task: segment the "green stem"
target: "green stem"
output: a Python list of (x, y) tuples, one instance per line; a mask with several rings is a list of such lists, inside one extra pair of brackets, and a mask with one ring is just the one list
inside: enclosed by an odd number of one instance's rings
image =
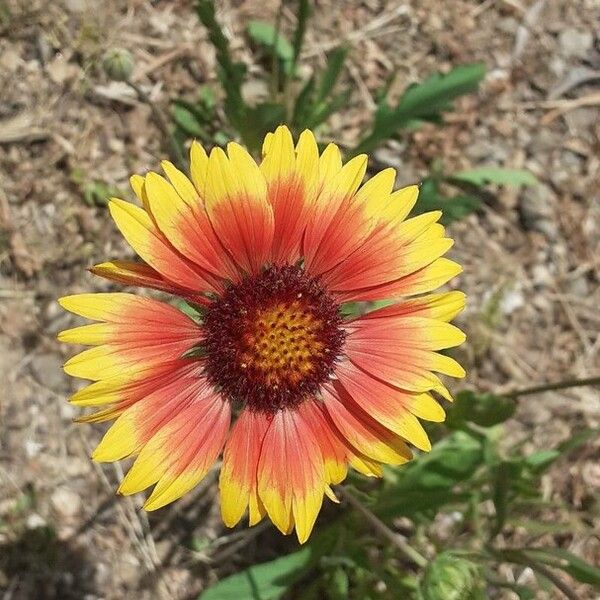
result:
[(279, 58), (277, 54), (277, 49), (279, 41), (280, 32), (283, 9), (283, 0), (281, 0), (276, 17), (272, 51), (272, 66), (271, 89), (271, 97), (273, 102), (276, 103), (279, 89), (279, 79), (280, 75), (279, 70)]
[(418, 566), (422, 568), (426, 567), (428, 563), (427, 559), (411, 546), (398, 534), (393, 531), (365, 506), (351, 493), (347, 487), (339, 487), (336, 490), (354, 509), (358, 511), (381, 536), (385, 538), (393, 544), (410, 560)]
[(548, 391), (551, 391), (576, 387), (600, 385), (600, 376), (598, 376), (589, 378), (565, 380), (553, 383), (550, 383), (514, 391), (500, 395), (510, 398), (516, 398), (522, 396), (535, 394)]
[(131, 81), (126, 82), (136, 93), (140, 101), (148, 105), (150, 108), (156, 124), (162, 133), (167, 144), (167, 148), (171, 159), (178, 168), (185, 170), (188, 166), (179, 146), (176, 141), (162, 112), (143, 89), (135, 83)]

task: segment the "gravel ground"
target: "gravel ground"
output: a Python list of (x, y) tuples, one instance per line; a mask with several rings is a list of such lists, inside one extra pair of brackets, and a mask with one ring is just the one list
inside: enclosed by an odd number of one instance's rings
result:
[[(92, 263), (131, 254), (111, 223), (103, 199), (84, 201), (89, 190), (129, 197), (128, 174), (158, 168), (161, 138), (147, 106), (139, 103), (121, 85), (108, 82), (99, 65), (106, 48), (127, 46), (137, 61), (133, 79), (162, 107), (173, 97), (194, 94), (199, 83), (215, 82), (214, 56), (189, 2), (58, 0), (0, 0), (0, 378), (0, 590), (6, 598), (188, 598), (242, 561), (273, 556), (291, 543), (264, 529), (230, 534), (221, 526), (213, 499), (215, 477), (210, 477), (193, 495), (148, 518), (137, 510), (139, 498), (115, 500), (114, 489), (122, 474), (119, 466), (95, 466), (88, 457), (103, 428), (73, 424), (74, 409), (64, 401), (75, 387), (60, 369), (69, 350), (57, 344), (55, 334), (73, 322), (55, 303), (58, 295), (110, 288), (84, 271)], [(422, 179), (432, 159), (443, 156), (447, 171), (482, 165), (528, 168), (541, 180), (538, 187), (518, 190), (496, 189), (481, 212), (450, 228), (456, 243), (453, 256), (465, 265), (465, 274), (454, 284), (469, 293), (469, 306), (460, 319), (471, 340), (462, 351), (469, 373), (466, 385), (499, 392), (536, 383), (597, 374), (600, 368), (600, 260), (600, 5), (597, 0), (457, 0), (438, 0), (320, 2), (308, 36), (303, 70), (321, 64), (333, 43), (345, 39), (353, 48), (346, 76), (356, 88), (351, 109), (333, 117), (322, 137), (352, 143), (373, 107), (373, 91), (395, 71), (394, 90), (460, 62), (484, 61), (489, 72), (479, 94), (460, 101), (443, 128), (425, 127), (375, 152), (376, 164), (398, 167), (400, 184)], [(525, 439), (527, 449), (549, 447), (583, 428), (600, 426), (600, 400), (597, 389), (582, 388), (528, 397), (510, 424), (508, 444)], [(600, 564), (598, 497), (600, 490), (600, 445), (592, 441), (544, 479), (545, 496), (562, 500), (589, 528), (569, 533), (561, 544)], [(257, 78), (261, 69), (246, 49), (241, 32), (249, 17), (275, 14), (276, 2), (219, 2), (233, 47)], [(213, 554), (188, 550), (192, 538), (198, 547), (212, 542)], [(284, 12), (284, 26), (292, 27), (292, 13)], [(247, 94), (260, 92), (260, 84), (251, 82)], [(581, 589), (580, 598), (592, 598), (589, 589)]]

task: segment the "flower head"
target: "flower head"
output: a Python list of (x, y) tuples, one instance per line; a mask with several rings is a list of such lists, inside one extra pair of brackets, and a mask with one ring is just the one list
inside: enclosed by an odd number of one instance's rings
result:
[[(131, 177), (132, 187), (142, 207), (113, 198), (109, 207), (117, 226), (143, 262), (110, 261), (91, 268), (93, 273), (125, 285), (151, 288), (181, 297), (198, 308), (199, 319), (193, 319), (168, 303), (127, 293), (81, 294), (60, 299), (63, 308), (98, 322), (59, 333), (61, 341), (93, 345), (64, 364), (68, 374), (94, 381), (71, 398), (72, 404), (103, 408), (79, 420), (93, 422), (116, 419), (92, 455), (101, 462), (137, 457), (118, 490), (127, 495), (154, 486), (145, 506), (149, 511), (171, 503), (198, 484), (223, 450), (220, 484), (222, 520), (233, 527), (248, 510), (250, 525), (267, 515), (284, 534), (295, 530), (301, 543), (309, 537), (325, 495), (336, 501), (331, 486), (344, 480), (349, 465), (367, 476), (381, 476), (383, 464), (399, 465), (412, 458), (408, 443), (427, 452), (431, 445), (418, 418), (442, 422), (445, 413), (432, 394), (451, 397), (436, 373), (463, 377), (461, 365), (437, 351), (463, 343), (464, 334), (448, 322), (465, 306), (461, 292), (429, 293), (455, 276), (461, 267), (442, 257), (452, 244), (439, 223), (440, 211), (405, 219), (418, 198), (416, 185), (393, 191), (395, 171), (387, 168), (362, 185), (368, 159), (363, 154), (343, 164), (338, 147), (331, 143), (320, 155), (313, 133), (303, 132), (295, 146), (288, 128), (281, 127), (266, 137), (260, 166), (238, 143), (212, 150), (209, 157), (197, 142), (191, 148), (191, 180), (169, 162), (162, 163), (166, 178), (155, 173)], [(344, 303), (390, 299), (390, 304), (357, 318), (345, 318)]]

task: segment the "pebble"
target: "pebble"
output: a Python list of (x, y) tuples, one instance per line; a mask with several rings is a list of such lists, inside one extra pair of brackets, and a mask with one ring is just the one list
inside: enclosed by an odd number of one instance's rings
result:
[(36, 380), (42, 385), (55, 391), (64, 391), (67, 386), (67, 380), (62, 369), (63, 361), (61, 357), (57, 354), (50, 353), (44, 353), (36, 356), (31, 363), (31, 369)]
[(524, 306), (526, 301), (522, 292), (518, 290), (511, 290), (504, 294), (501, 301), (500, 306), (501, 311), (506, 315), (510, 315), (516, 310)]
[(541, 184), (525, 189), (518, 207), (521, 220), (523, 227), (527, 230), (534, 230), (544, 234), (547, 238), (552, 239), (556, 238), (558, 234), (557, 227), (553, 217), (550, 199), (554, 196), (552, 190), (546, 184)]
[(46, 526), (46, 522), (44, 518), (37, 513), (32, 513), (27, 516), (26, 523), (26, 527), (30, 530), (39, 529)]
[(567, 287), (568, 291), (572, 294), (579, 297), (585, 298), (589, 296), (590, 291), (588, 282), (585, 276), (582, 275), (568, 282)]
[(55, 490), (51, 497), (51, 503), (52, 507), (57, 514), (59, 516), (67, 519), (75, 517), (81, 510), (82, 502), (80, 496), (70, 488), (62, 486)]
[(591, 32), (583, 31), (573, 28), (566, 28), (559, 33), (559, 44), (563, 54), (569, 57), (585, 58), (592, 46), (593, 42), (593, 36)]

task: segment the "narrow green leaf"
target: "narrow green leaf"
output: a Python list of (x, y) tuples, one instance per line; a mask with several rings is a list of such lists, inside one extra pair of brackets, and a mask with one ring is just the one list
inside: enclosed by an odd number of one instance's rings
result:
[(327, 58), (327, 65), (321, 77), (317, 88), (315, 101), (318, 106), (322, 102), (329, 96), (338, 80), (346, 57), (349, 49), (345, 47), (338, 47), (329, 54)]
[(537, 548), (533, 549), (523, 549), (523, 552), (538, 561), (559, 569), (563, 570), (576, 580), (593, 586), (600, 587), (600, 569), (588, 563), (576, 555), (566, 550), (557, 548)]
[(298, 0), (297, 19), (297, 24), (294, 33), (292, 45), (293, 47), (293, 61), (292, 72), (295, 72), (296, 68), (303, 46), (307, 23), (310, 16), (311, 9), (309, 0)]
[(401, 125), (411, 119), (427, 119), (432, 115), (451, 108), (453, 100), (463, 95), (476, 91), (485, 74), (485, 68), (482, 63), (459, 65), (446, 74), (434, 74), (421, 83), (412, 85), (406, 90), (392, 114), (392, 121)]
[(329, 594), (332, 600), (346, 600), (348, 597), (350, 584), (348, 575), (344, 569), (340, 567), (334, 570), (331, 574), (329, 580)]
[(305, 126), (312, 129), (325, 122), (330, 115), (347, 105), (351, 94), (351, 90), (346, 90), (336, 95), (328, 102), (324, 102), (317, 106), (307, 120)]
[(459, 172), (452, 175), (449, 179), (467, 182), (477, 186), (482, 186), (488, 184), (493, 184), (517, 186), (523, 185), (530, 186), (536, 185), (539, 183), (535, 176), (528, 170), (506, 168), (489, 166), (487, 167), (480, 167)]
[(272, 57), (273, 53), (281, 62), (285, 73), (290, 76), (294, 57), (294, 49), (288, 40), (284, 36), (281, 31), (277, 32), (274, 26), (268, 22), (257, 20), (253, 20), (248, 23), (247, 30), (249, 36), (256, 44), (262, 46)]
[(572, 436), (554, 449), (542, 450), (533, 453), (526, 457), (524, 463), (536, 474), (540, 474), (548, 468), (560, 457), (584, 444), (598, 434), (598, 431), (593, 429), (584, 429), (584, 430)]
[(308, 117), (314, 109), (314, 101), (313, 97), (316, 84), (314, 74), (305, 82), (297, 96), (294, 104), (292, 122), (294, 128), (300, 131), (305, 129)]
[(366, 135), (352, 151), (351, 156), (364, 152), (370, 152), (385, 140), (390, 138), (399, 130), (420, 121), (428, 121), (439, 122), (441, 112), (452, 108), (453, 100), (463, 95), (476, 91), (485, 74), (484, 64), (476, 63), (475, 64), (459, 65), (446, 74), (435, 74), (427, 78), (424, 82), (410, 86), (404, 93), (395, 107), (389, 107), (384, 101), (378, 106), (370, 133)]
[(178, 127), (189, 137), (199, 137), (197, 138), (207, 139), (207, 133), (199, 122), (196, 114), (180, 104), (175, 104), (173, 108), (173, 120)]
[(215, 16), (215, 5), (214, 0), (198, 0), (196, 6), (199, 19), (208, 31), (209, 38), (216, 51), (216, 56), (219, 67), (218, 76), (225, 92), (224, 110), (232, 125), (236, 128), (247, 145), (251, 147), (252, 135), (248, 128), (250, 123), (247, 117), (247, 106), (243, 98), (241, 90), (246, 71), (245, 64), (233, 60), (229, 47), (229, 43)]

